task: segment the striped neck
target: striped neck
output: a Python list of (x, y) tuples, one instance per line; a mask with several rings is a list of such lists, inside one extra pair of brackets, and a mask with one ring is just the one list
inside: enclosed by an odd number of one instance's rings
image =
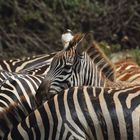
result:
[(108, 79), (111, 81), (115, 81), (116, 77), (115, 74), (114, 65), (109, 60), (103, 52), (99, 47), (97, 43), (95, 42), (93, 42), (91, 48), (90, 46), (87, 50), (87, 53), (92, 60), (98, 68), (98, 70), (101, 70), (103, 75)]

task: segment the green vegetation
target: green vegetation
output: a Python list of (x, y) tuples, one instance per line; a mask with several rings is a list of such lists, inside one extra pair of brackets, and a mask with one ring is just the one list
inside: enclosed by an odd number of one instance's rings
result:
[[(1, 0), (0, 3), (0, 57), (3, 58), (27, 56), (34, 54), (39, 54), (56, 51), (62, 49), (61, 39), (61, 35), (67, 28), (71, 29), (74, 33), (79, 32), (87, 32), (92, 30), (94, 35), (95, 40), (97, 40), (108, 55), (111, 55), (111, 53), (127, 50), (133, 55), (140, 64), (139, 54), (140, 42), (140, 19), (139, 21), (140, 13), (139, 9), (140, 5), (140, 0), (127, 1), (129, 0), (116, 0), (112, 1), (104, 0), (93, 1), (87, 0), (31, 0)], [(110, 48), (107, 47), (110, 46)]]
[(136, 48), (138, 49), (134, 49), (130, 51), (129, 52), (140, 66), (140, 49)]
[(102, 50), (103, 48), (103, 50), (108, 57), (112, 58), (112, 54), (116, 54), (116, 56), (121, 54), (122, 55), (124, 56), (120, 56), (120, 58), (124, 58), (124, 59), (128, 57), (130, 57), (134, 59), (138, 64), (139, 66), (140, 64), (140, 49), (139, 48), (131, 49), (123, 49), (125, 50), (121, 51), (120, 52), (121, 48), (120, 44), (112, 44), (110, 45), (106, 42), (100, 42), (100, 44), (99, 44), (101, 48)]

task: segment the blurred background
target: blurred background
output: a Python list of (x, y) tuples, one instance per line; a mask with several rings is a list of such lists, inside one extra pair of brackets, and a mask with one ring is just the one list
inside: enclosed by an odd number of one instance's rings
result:
[(127, 57), (132, 56), (140, 65), (140, 0), (80, 0), (0, 0), (0, 59), (20, 58), (25, 56), (29, 56), (38, 54), (49, 53), (60, 50), (63, 48), (61, 41), (61, 35), (66, 29), (70, 29), (74, 32), (72, 33), (93, 31), (94, 39), (98, 41), (102, 49), (104, 49), (105, 53), (115, 61), (118, 57)]

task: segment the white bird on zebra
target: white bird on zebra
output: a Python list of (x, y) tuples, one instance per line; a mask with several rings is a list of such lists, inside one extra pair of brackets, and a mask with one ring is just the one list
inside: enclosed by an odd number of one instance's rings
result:
[(61, 37), (62, 43), (64, 47), (64, 49), (67, 49), (68, 46), (70, 41), (72, 40), (74, 36), (72, 35), (72, 31), (70, 29), (66, 29), (68, 30), (64, 33), (63, 33)]

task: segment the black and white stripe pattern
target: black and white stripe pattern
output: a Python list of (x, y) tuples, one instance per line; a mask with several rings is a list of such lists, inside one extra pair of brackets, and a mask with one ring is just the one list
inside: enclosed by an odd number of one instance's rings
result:
[[(95, 42), (90, 44), (83, 44), (86, 40), (88, 35), (79, 34), (73, 37), (75, 38), (69, 43), (69, 45), (66, 50), (60, 52), (55, 56), (54, 57), (51, 64), (50, 69), (47, 74), (45, 79), (44, 79), (37, 92), (38, 97), (36, 98), (40, 98), (39, 96), (41, 95), (41, 97), (40, 101), (48, 99), (55, 94), (59, 93), (62, 90), (70, 87), (77, 86), (81, 86), (85, 85), (101, 87), (100, 86), (104, 87), (107, 85), (106, 84), (111, 86), (111, 83), (115, 81), (115, 74), (113, 65), (110, 62), (99, 48)], [(84, 50), (86, 46), (88, 48), (84, 51), (82, 51), (83, 48)], [(44, 99), (42, 99), (43, 96)]]
[[(53, 53), (49, 55), (43, 55), (28, 57), (24, 59), (6, 60), (8, 61), (3, 60), (3, 62), (1, 59), (0, 63), (0, 67), (6, 70), (0, 70), (0, 84), (10, 76), (14, 75), (19, 74), (19, 73), (25, 75), (23, 74), (38, 75), (46, 75), (49, 70), (49, 67), (53, 57), (56, 54), (54, 53)], [(11, 72), (12, 71), (14, 72)]]
[[(79, 35), (74, 38), (73, 42), (70, 43), (71, 46), (69, 51), (63, 51), (58, 53), (54, 58), (52, 64), (52, 70), (56, 70), (54, 75), (50, 70), (50, 72), (45, 79), (49, 78), (48, 79), (55, 75), (59, 74), (58, 79), (60, 75), (60, 79), (58, 81), (57, 80), (57, 76), (55, 77), (57, 82), (58, 82), (59, 81), (61, 86), (65, 88), (68, 80), (68, 84), (70, 86), (92, 85), (99, 86), (104, 86), (106, 82), (106, 80), (110, 79), (113, 81), (114, 76), (112, 72), (113, 68), (104, 57), (102, 59), (102, 55), (98, 49), (94, 46), (90, 47), (82, 56), (76, 55), (77, 51), (75, 48), (75, 44), (81, 40), (82, 38), (83, 40), (83, 35)], [(35, 76), (24, 74), (15, 74), (14, 72), (14, 74), (10, 76), (7, 80), (5, 80), (1, 86), (0, 91), (0, 111), (2, 111), (4, 107), (8, 107), (10, 103), (13, 104), (16, 102), (20, 102), (20, 98), (24, 97), (27, 101), (27, 102), (32, 108), (30, 101), (29, 94), (33, 95), (38, 94), (36, 97), (39, 102), (41, 96), (42, 99), (42, 94), (40, 94), (39, 89), (37, 93), (36, 92), (40, 84), (44, 78), (44, 76)], [(72, 58), (73, 62), (74, 60), (73, 65), (69, 64)], [(66, 65), (66, 69), (62, 66), (65, 61)], [(101, 67), (102, 64), (102, 68), (100, 71), (99, 67)], [(99, 62), (95, 59), (98, 58)], [(65, 78), (66, 80), (68, 76), (68, 79), (66, 82)], [(106, 72), (110, 72), (109, 74)], [(106, 79), (103, 77), (107, 77)], [(48, 82), (47, 84), (49, 84), (49, 80)], [(53, 88), (57, 90), (57, 89), (53, 87)], [(42, 89), (41, 92), (43, 91), (44, 92)], [(96, 63), (94, 62), (97, 61)], [(46, 80), (45, 83), (46, 84)]]
[[(21, 88), (23, 92), (20, 97), (16, 96), (11, 96), (20, 100), (13, 102), (12, 100), (11, 105), (14, 105), (13, 112), (10, 109), (8, 113), (3, 113), (1, 121), (0, 136), (2, 137), (4, 136), (7, 140), (7, 134), (9, 139), (35, 139), (39, 140), (54, 139), (100, 139), (119, 139), (125, 139), (125, 136), (117, 135), (120, 131), (121, 134), (127, 135), (127, 132), (123, 131), (124, 133), (121, 132), (124, 128), (124, 126), (119, 126), (120, 122), (123, 121), (123, 125), (127, 125), (123, 119), (119, 122), (118, 110), (122, 119), (123, 118), (123, 113), (125, 114), (126, 106), (125, 105), (121, 108), (120, 104), (123, 103), (126, 96), (132, 95), (133, 93), (137, 93), (140, 91), (140, 87), (136, 86), (123, 89), (113, 89), (88, 87), (76, 88), (72, 88), (68, 90), (64, 91), (66, 93), (61, 93), (39, 107), (36, 103), (36, 99), (34, 99), (34, 94), (27, 94), (25, 97), (25, 91)], [(96, 71), (94, 74), (98, 74), (99, 76), (97, 80), (96, 76), (92, 77), (90, 82), (91, 84), (93, 79), (95, 86), (105, 86), (106, 81), (110, 80), (111, 82), (114, 81), (113, 68), (99, 52), (96, 48), (92, 46), (85, 52), (89, 55), (86, 58), (85, 55), (78, 54), (81, 61), (85, 58), (87, 63), (92, 58), (91, 64), (96, 64), (94, 66)], [(57, 56), (53, 59), (58, 61), (61, 69), (64, 65), (62, 64), (67, 64), (67, 68), (63, 71), (59, 73), (59, 65), (56, 65), (53, 61), (52, 63), (56, 71), (55, 75), (56, 73), (61, 75), (57, 76), (63, 81), (58, 83), (65, 88), (68, 87), (62, 82), (66, 80), (61, 74), (65, 74), (70, 72), (69, 68), (72, 67), (75, 72), (78, 68), (72, 66), (76, 65), (77, 67), (77, 61), (72, 65), (71, 64), (71, 60), (76, 59), (73, 55), (75, 56), (77, 50), (73, 52), (74, 48), (68, 53), (64, 53), (65, 55), (61, 57), (69, 58), (63, 61), (66, 63), (62, 63), (60, 56), (60, 61)], [(83, 70), (86, 77), (89, 76), (87, 72), (87, 67), (82, 67), (82, 72), (78, 77), (76, 72), (75, 74), (78, 78), (83, 74)], [(74, 84), (71, 85), (81, 85), (81, 81), (75, 82), (73, 78), (69, 78)], [(122, 100), (120, 100), (121, 103), (118, 103), (120, 98), (117, 98), (123, 94)], [(120, 130), (119, 132), (113, 129), (118, 126)], [(9, 85), (5, 85), (4, 88), (7, 88), (9, 92)], [(84, 79), (85, 83), (88, 85), (88, 79)], [(128, 136), (131, 135), (130, 139), (134, 135), (128, 132)], [(48, 75), (51, 80), (51, 76), (55, 76), (49, 73)], [(98, 128), (99, 124), (101, 128), (98, 133)], [(32, 110), (37, 107), (37, 109), (33, 113)], [(116, 108), (116, 116), (114, 116), (114, 111)], [(140, 116), (137, 112), (135, 118)], [(29, 93), (33, 90), (29, 89), (27, 93)], [(102, 84), (97, 85), (98, 81), (100, 84), (102, 80)], [(26, 85), (23, 81), (23, 85), (19, 84), (21, 86)], [(16, 87), (11, 87), (10, 90), (12, 90)], [(128, 115), (132, 114), (131, 109), (130, 111)], [(127, 129), (130, 130), (130, 124)], [(117, 120), (118, 118), (118, 122), (112, 122)], [(8, 136), (9, 131), (12, 132)], [(30, 111), (33, 114), (29, 115)], [(137, 131), (135, 136), (138, 136)], [(24, 97), (25, 102), (22, 101)], [(23, 119), (28, 116), (26, 120)], [(129, 100), (128, 102), (129, 106), (130, 106)], [(85, 62), (81, 64), (86, 64)], [(101, 68), (97, 70), (96, 68)], [(108, 106), (111, 104), (113, 106)], [(134, 108), (138, 106), (133, 106)], [(124, 112), (122, 111), (124, 107)], [(96, 118), (94, 121), (94, 116)], [(18, 122), (19, 124), (17, 128)], [(90, 107), (93, 106), (93, 108)], [(128, 109), (126, 113), (127, 114)]]
[[(1, 108), (6, 107), (8, 108), (10, 106), (9, 103), (14, 104), (17, 102), (20, 107), (22, 107), (23, 106), (21, 100), (22, 102), (22, 98), (25, 98), (25, 100), (30, 108), (33, 109), (37, 106), (34, 104), (35, 100), (32, 91), (34, 90), (29, 89), (27, 92), (27, 88), (31, 88), (32, 86), (27, 87), (29, 85), (28, 80), (25, 80), (28, 84), (25, 84), (25, 82), (19, 83), (23, 80), (20, 78), (25, 76), (21, 75), (20, 76), (19, 81), (17, 77), (15, 79), (15, 74), (14, 76), (12, 76), (9, 78), (14, 77), (11, 81), (8, 79), (8, 81), (7, 83), (5, 82), (6, 85), (2, 84), (4, 85), (4, 89), (3, 94), (0, 94), (3, 96), (1, 102)], [(105, 73), (100, 73), (99, 77), (103, 78), (102, 80), (103, 83), (106, 78), (108, 78), (108, 79), (113, 81), (114, 80), (113, 73), (112, 74), (113, 68), (104, 57), (102, 60), (102, 54), (97, 49), (95, 46), (91, 46), (84, 55), (82, 53), (82, 56), (78, 54), (74, 59), (77, 57), (78, 60), (79, 58), (80, 63), (84, 64), (86, 68), (86, 65), (89, 64), (85, 62), (89, 61), (91, 62), (90, 63), (90, 65), (94, 65), (95, 66), (90, 68), (93, 69), (95, 68), (95, 77), (94, 76), (92, 77), (93, 72), (90, 77), (91, 79), (91, 84), (95, 84), (95, 80), (93, 79), (92, 78), (94, 78), (97, 80), (96, 75), (99, 71), (98, 70), (101, 66), (101, 65), (103, 66), (101, 71)], [(75, 52), (75, 48), (72, 46), (69, 53), (64, 53), (66, 57), (70, 58), (71, 59), (66, 60), (66, 62), (70, 68), (73, 65), (69, 65), (71, 60), (72, 58), (73, 60), (73, 53), (74, 55), (78, 52)], [(81, 75), (86, 75), (85, 77), (89, 76), (87, 75), (87, 71), (82, 68), (84, 67), (81, 67)], [(72, 85), (81, 85), (81, 81), (73, 82), (73, 78), (72, 80)], [(101, 59), (101, 63), (99, 63), (97, 67), (96, 67), (96, 58)], [(83, 80), (86, 85), (89, 81), (89, 79), (85, 79), (87, 78), (83, 79), (80, 79)], [(91, 61), (89, 60), (92, 59), (94, 57), (93, 54), (97, 56), (99, 57), (95, 57), (94, 61)], [(11, 96), (8, 96), (6, 90), (10, 91)], [(74, 65), (76, 66), (77, 65), (77, 61), (74, 61)], [(61, 54), (61, 52), (55, 56), (54, 61), (57, 57), (57, 55)], [(96, 85), (98, 82), (101, 83), (101, 81), (97, 81), (96, 80)], [(19, 122), (26, 116), (25, 114)], [(11, 100), (10, 102), (5, 99), (9, 99)], [(16, 89), (21, 89), (18, 91), (14, 90)], [(3, 101), (3, 97), (4, 99), (8, 102)], [(105, 69), (104, 68), (108, 68), (105, 72)], [(75, 43), (73, 43), (69, 45), (73, 45)], [(53, 64), (55, 65), (56, 64), (52, 62), (52, 64)], [(76, 73), (76, 67), (75, 70), (73, 69)], [(107, 72), (110, 71), (109, 75)], [(93, 51), (95, 53), (90, 53)], [(13, 85), (12, 83), (17, 83)], [(84, 60), (84, 63), (81, 62)], [(92, 80), (94, 80), (94, 82), (92, 82)], [(18, 114), (18, 113), (19, 112), (15, 113)], [(100, 85), (99, 83), (98, 86)], [(95, 62), (95, 64), (93, 62)], [(61, 78), (63, 78), (62, 76)], [(105, 78), (103, 77), (107, 77)], [(10, 86), (10, 90), (9, 88)], [(26, 88), (26, 92), (25, 90)], [(32, 103), (33, 101), (33, 105)], [(9, 126), (11, 126), (10, 124)], [(97, 52), (97, 55), (96, 54)], [(86, 56), (88, 57), (85, 57)], [(30, 93), (32, 94), (29, 94)], [(4, 98), (5, 97), (7, 98)], [(34, 98), (31, 98), (32, 97)], [(25, 108), (26, 110), (26, 107)]]
[(139, 140), (140, 136), (140, 86), (131, 86), (133, 87), (118, 89), (111, 89), (102, 87), (96, 88), (98, 87), (74, 87), (64, 91), (59, 94), (54, 96), (52, 99), (45, 103), (33, 112), (23, 121), (17, 126), (8, 134), (5, 137), (6, 140), (9, 138), (10, 140), (15, 139), (36, 140), (65, 140), (69, 139), (88, 140), (130, 140), (128, 139), (135, 140)]
[[(38, 68), (36, 67), (41, 67), (43, 64), (43, 66), (45, 65), (49, 65), (53, 57), (56, 53), (52, 53), (48, 55), (48, 54), (34, 56), (28, 57), (26, 57), (22, 59), (4, 60), (0, 60), (0, 70), (5, 70), (11, 72), (21, 72), (23, 71), (27, 73), (28, 71), (31, 72), (29, 71)], [(35, 71), (34, 72), (35, 74)], [(41, 72), (40, 73), (41, 75)]]
[(4, 70), (0, 70), (0, 85), (7, 79), (11, 76), (15, 74), (14, 73), (8, 72)]
[(27, 102), (31, 108), (34, 108), (34, 106), (31, 101), (30, 96), (31, 95), (35, 96), (36, 92), (36, 91), (44, 78), (44, 76), (39, 75), (33, 76), (35, 75), (19, 74), (15, 74), (11, 76), (2, 83), (0, 87), (0, 111), (2, 111), (9, 107), (11, 105), (9, 104), (21, 103), (22, 98), (25, 98)]
[(116, 80), (125, 81), (127, 81), (132, 84), (136, 84), (135, 85), (140, 83), (140, 67), (134, 60), (130, 59), (123, 59), (125, 60), (121, 60), (116, 63), (115, 62), (116, 72)]

